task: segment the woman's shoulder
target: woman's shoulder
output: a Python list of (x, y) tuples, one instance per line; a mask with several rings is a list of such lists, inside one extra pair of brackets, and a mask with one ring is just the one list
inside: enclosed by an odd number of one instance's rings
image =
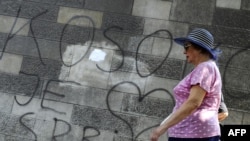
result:
[(216, 62), (212, 60), (207, 61), (203, 62), (196, 66), (198, 67), (195, 68), (199, 69), (203, 69), (205, 68), (209, 69), (213, 68), (217, 68)]
[(195, 74), (197, 75), (201, 75), (206, 74), (204, 75), (211, 74), (215, 74), (213, 73), (217, 72), (218, 68), (216, 64), (212, 59), (211, 61), (209, 61), (203, 62), (198, 65), (192, 70), (191, 75)]

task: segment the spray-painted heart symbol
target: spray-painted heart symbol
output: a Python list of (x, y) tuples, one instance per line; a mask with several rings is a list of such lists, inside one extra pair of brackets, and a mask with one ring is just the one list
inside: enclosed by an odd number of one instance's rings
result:
[(159, 124), (154, 125), (142, 130), (143, 131), (141, 131), (136, 135), (134, 135), (134, 132), (132, 127), (130, 123), (126, 120), (120, 116), (116, 114), (112, 111), (110, 106), (109, 97), (112, 91), (118, 86), (124, 84), (130, 84), (136, 88), (139, 95), (138, 102), (142, 102), (144, 98), (153, 93), (157, 91), (163, 91), (165, 92), (171, 97), (173, 105), (174, 105), (174, 99), (172, 95), (168, 90), (161, 88), (152, 90), (143, 95), (142, 94), (140, 89), (138, 85), (133, 82), (129, 81), (124, 81), (115, 85), (109, 90), (107, 95), (106, 100), (107, 107), (111, 114), (122, 121), (128, 126), (131, 133), (131, 141), (134, 141), (144, 132), (159, 125)]

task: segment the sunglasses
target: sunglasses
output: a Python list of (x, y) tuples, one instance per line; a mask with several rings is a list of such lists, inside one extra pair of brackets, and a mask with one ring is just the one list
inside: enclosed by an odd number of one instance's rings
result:
[(192, 46), (192, 44), (184, 44), (184, 49), (187, 51), (190, 46)]

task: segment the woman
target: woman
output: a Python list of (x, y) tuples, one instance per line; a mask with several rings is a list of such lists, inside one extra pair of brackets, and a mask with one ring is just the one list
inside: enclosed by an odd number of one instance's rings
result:
[(193, 30), (189, 33), (187, 37), (183, 37), (174, 39), (174, 41), (184, 47), (184, 53), (186, 56), (187, 62), (193, 64), (194, 68), (174, 89), (174, 95), (176, 104), (171, 115), (158, 127), (152, 132), (151, 137), (151, 141), (157, 141), (160, 136), (166, 132), (167, 132), (169, 137), (168, 141), (219, 141), (220, 135), (220, 129), (218, 117), (218, 110), (221, 102), (221, 90), (222, 86), (221, 77), (219, 70), (216, 64), (216, 60), (218, 59), (219, 50), (213, 48), (214, 40), (212, 34), (208, 31), (204, 29), (198, 28)]

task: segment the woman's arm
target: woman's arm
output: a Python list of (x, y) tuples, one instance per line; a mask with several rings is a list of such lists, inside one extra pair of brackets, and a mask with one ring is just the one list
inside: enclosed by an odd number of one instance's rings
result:
[(219, 122), (223, 121), (224, 120), (228, 117), (228, 112), (220, 112), (222, 113), (218, 113), (218, 118)]
[(178, 110), (171, 114), (171, 116), (162, 124), (157, 128), (155, 129), (151, 135), (151, 141), (157, 141), (159, 137), (160, 136), (164, 133), (172, 126), (178, 123), (188, 116), (198, 108), (201, 104), (207, 92), (198, 85), (194, 85), (196, 86), (192, 86), (189, 97), (188, 98), (181, 106)]
[(226, 105), (224, 101), (224, 97), (222, 93), (221, 100), (221, 101), (218, 113), (218, 118), (220, 122), (224, 120), (228, 117), (228, 110)]

